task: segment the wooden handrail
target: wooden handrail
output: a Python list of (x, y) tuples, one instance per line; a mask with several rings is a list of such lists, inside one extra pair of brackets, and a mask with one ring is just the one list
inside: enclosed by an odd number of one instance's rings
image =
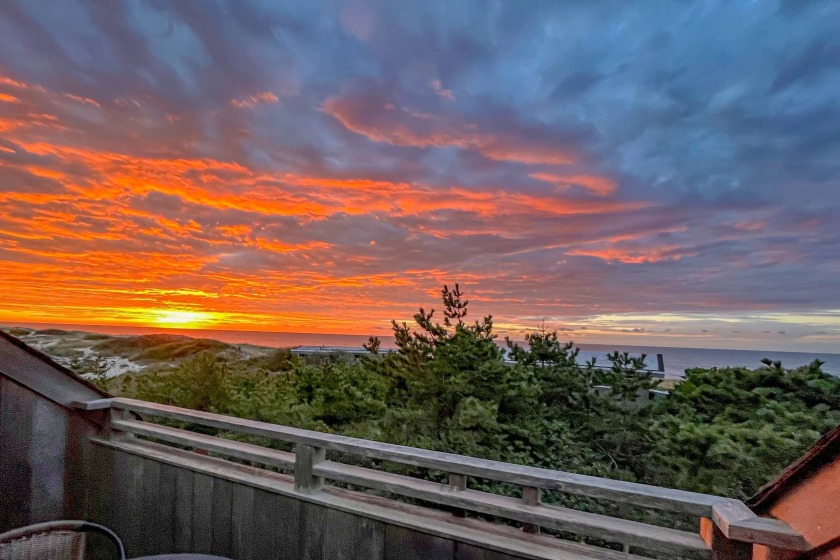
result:
[(293, 469), (296, 460), (299, 464), (296, 480), (302, 492), (318, 491), (322, 477), (518, 520), (530, 524), (568, 530), (572, 527), (584, 534), (607, 537), (594, 526), (609, 521), (615, 525), (608, 533), (617, 541), (691, 557), (703, 556), (695, 534), (637, 523), (663, 532), (643, 532), (629, 521), (601, 516), (597, 520), (582, 512), (538, 504), (534, 505), (502, 496), (467, 490), (454, 490), (449, 486), (323, 460), (323, 452), (327, 450), (433, 469), (461, 476), (472, 476), (546, 490), (553, 490), (650, 508), (690, 514), (712, 520), (723, 536), (734, 541), (763, 544), (796, 551), (809, 550), (810, 544), (783, 521), (758, 517), (741, 502), (716, 496), (507, 463), (306, 430), (126, 398), (113, 398), (73, 404), (83, 410), (117, 409), (297, 444), (298, 455), (136, 420), (116, 419), (111, 422), (114, 429), (186, 446), (196, 447), (263, 464)]
[(301, 429), (125, 398), (114, 398), (78, 404), (79, 408), (90, 409), (115, 408), (153, 416), (189, 422), (205, 426), (292, 443), (298, 443), (361, 456), (528, 486), (643, 506), (648, 508), (692, 514), (701, 517), (712, 517), (712, 506), (721, 499), (714, 496), (635, 483), (483, 459)]
[(391, 493), (496, 516), (534, 525), (603, 539), (614, 542), (624, 542), (650, 550), (669, 553), (686, 558), (708, 558), (709, 549), (697, 534), (603, 515), (543, 504), (529, 505), (518, 499), (491, 493), (467, 489), (454, 491), (446, 485), (424, 480), (336, 462), (326, 461), (315, 466), (314, 472), (328, 479), (385, 491)]
[(454, 484), (443, 484), (367, 468), (328, 461), (312, 447), (300, 444), (296, 455), (263, 447), (139, 420), (114, 419), (111, 427), (118, 432), (140, 435), (151, 439), (204, 450), (260, 464), (277, 466), (295, 472), (295, 487), (299, 492), (310, 493), (318, 490), (325, 479), (383, 491), (394, 494), (522, 522), (527, 525), (561, 530), (614, 542), (624, 542), (646, 549), (686, 558), (708, 558), (709, 548), (697, 534), (571, 509), (526, 501), (496, 494), (467, 489), (465, 479)]

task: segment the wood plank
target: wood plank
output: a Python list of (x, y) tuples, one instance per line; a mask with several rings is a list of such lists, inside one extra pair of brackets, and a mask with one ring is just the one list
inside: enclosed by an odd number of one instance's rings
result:
[(104, 398), (87, 401), (71, 401), (67, 406), (74, 409), (87, 411), (104, 410), (112, 408), (114, 397), (110, 397), (108, 398)]
[(730, 525), (736, 522), (757, 517), (746, 505), (739, 501), (731, 499), (722, 499), (713, 505), (713, 514), (711, 517), (718, 526), (724, 535), (728, 536)]
[(323, 484), (323, 478), (314, 474), (314, 466), (325, 460), (325, 449), (302, 444), (297, 444), (295, 455), (296, 459), (294, 468), (295, 486), (296, 490), (303, 492), (313, 492), (321, 488)]
[(456, 542), (455, 555), (455, 560), (517, 560), (521, 557), (514, 556), (491, 550), (458, 542)]
[(276, 509), (277, 529), (277, 545), (280, 552), (278, 557), (285, 560), (297, 560), (303, 536), (300, 529), (302, 516), (301, 512), (302, 504), (299, 499), (272, 493)]
[[(468, 486), (468, 477), (465, 475), (454, 473), (448, 473), (448, 487), (454, 491), (465, 490)], [(466, 511), (459, 508), (453, 508), (452, 512), (454, 516), (462, 517), (466, 517)]]
[(144, 556), (162, 553), (160, 546), (160, 534), (169, 530), (162, 525), (162, 519), (157, 515), (158, 503), (163, 502), (171, 503), (170, 499), (161, 499), (168, 494), (161, 493), (160, 480), (161, 464), (155, 461), (143, 459), (143, 468), (142, 491), (140, 496), (141, 502), (141, 508), (139, 514), (141, 522), (141, 544), (138, 554)]
[(86, 460), (85, 477), (86, 497), (85, 519), (89, 520), (96, 523), (103, 524), (104, 516), (102, 498), (102, 490), (105, 485), (103, 479), (103, 472), (108, 472), (103, 467), (103, 463), (102, 456), (112, 451), (97, 445), (87, 442), (85, 453)]
[(559, 491), (639, 505), (646, 507), (711, 517), (711, 507), (720, 499), (714, 496), (646, 485), (487, 460), (311, 431), (176, 407), (124, 398), (116, 398), (111, 401), (112, 406), (148, 415), (181, 420), (232, 431), (345, 452), (352, 454), (495, 480)]
[(384, 560), (385, 523), (332, 509), (326, 509), (326, 515), (321, 524), (326, 528), (323, 544), (323, 558), (331, 560), (354, 560), (358, 559), (375, 560)]
[(758, 517), (737, 522), (730, 525), (728, 538), (738, 541), (753, 543), (760, 543), (779, 548), (800, 552), (810, 551), (812, 547), (803, 535), (789, 526), (785, 521), (777, 519)]
[(727, 538), (739, 541), (762, 544), (797, 551), (807, 551), (812, 547), (804, 536), (792, 528), (784, 521), (775, 519), (758, 517), (746, 505), (738, 500), (722, 500), (713, 506), (713, 520)]
[(749, 543), (734, 541), (726, 537), (718, 526), (711, 519), (705, 518), (700, 519), (700, 535), (710, 547), (711, 551), (711, 560), (752, 560), (753, 556), (753, 544)]
[(277, 535), (279, 528), (278, 518), (279, 512), (278, 504), (273, 494), (262, 490), (256, 490), (254, 495), (253, 510), (253, 529), (252, 538), (254, 549), (254, 557), (259, 560), (280, 558)]
[[(522, 488), (522, 499), (524, 504), (535, 506), (540, 505), (542, 497), (542, 492), (540, 488), (526, 486)], [(535, 534), (540, 533), (540, 528), (538, 525), (528, 524), (524, 524), (522, 529), (526, 532)]]
[(124, 542), (127, 557), (135, 557), (141, 555), (142, 545), (141, 527), (142, 507), (141, 495), (143, 488), (143, 459), (129, 453), (117, 452), (114, 457), (113, 467), (107, 499), (114, 501), (112, 511), (115, 524), (111, 526)]
[(251, 486), (235, 483), (232, 487), (231, 532), (231, 557), (235, 560), (256, 560), (253, 553), (254, 513), (254, 503), (255, 489)]
[(65, 467), (64, 479), (65, 491), (65, 503), (63, 519), (86, 519), (87, 468), (89, 463), (87, 439), (96, 433), (94, 425), (74, 411), (69, 411), (64, 463)]
[(458, 542), (455, 542), (455, 560), (486, 560), (486, 554), (487, 550), (483, 548)]
[[(110, 516), (113, 509), (113, 497), (109, 495), (110, 478), (113, 471), (113, 458), (115, 454), (114, 450), (87, 442), (85, 451), (86, 465), (85, 486), (87, 490), (86, 497), (86, 509), (87, 513), (84, 519), (113, 528), (114, 526), (113, 520)], [(89, 555), (89, 560), (114, 560), (114, 547), (102, 537), (89, 534), (86, 559)]]
[(0, 530), (7, 530), (31, 524), (30, 510), (32, 490), (32, 466), (28, 461), (32, 428), (32, 410), (35, 399), (34, 393), (6, 378), (0, 376), (2, 387), (3, 397), (0, 403), (0, 415), (3, 419), (0, 429), (0, 445), (3, 451), (0, 455), (0, 494), (3, 498), (2, 516), (3, 525)]
[[(767, 547), (763, 545), (754, 545), (754, 559), (769, 560), (800, 560), (804, 557), (801, 553), (794, 551), (780, 549), (771, 547)], [(810, 558), (819, 558), (819, 554), (812, 554)]]
[(210, 553), (212, 548), (212, 517), (214, 513), (212, 509), (213, 501), (213, 492), (214, 478), (208, 475), (196, 473), (193, 478), (192, 531), (192, 545), (191, 552), (198, 553)]
[(194, 483), (193, 485), (194, 472), (183, 469), (176, 469), (175, 513), (174, 518), (175, 523), (174, 542), (174, 550), (177, 552), (190, 552), (192, 547), (192, 515)]
[[(5, 466), (4, 454), (0, 452), (0, 495), (4, 495), (5, 491), (5, 487), (11, 479), (11, 474)], [(3, 402), (3, 389), (5, 378), (0, 374), (0, 449), (5, 449), (3, 425), (4, 425)], [(4, 532), (13, 528), (6, 519), (12, 514), (9, 508), (0, 508), (0, 533)]]
[(68, 411), (37, 394), (27, 391), (32, 397), (32, 405), (29, 411), (32, 430), (30, 436), (28, 461), (31, 466), (32, 485), (30, 498), (30, 523), (54, 520), (63, 514), (65, 509), (65, 483), (66, 467), (65, 463), (68, 420)]
[(388, 524), (385, 529), (384, 550), (384, 560), (454, 560), (455, 548), (453, 540), (446, 539), (425, 533)]
[(542, 505), (530, 505), (514, 498), (473, 490), (453, 490), (446, 485), (413, 478), (325, 460), (314, 467), (314, 472), (326, 478), (446, 505), (507, 518), (531, 524), (603, 539), (608, 541), (626, 543), (655, 551), (670, 553), (688, 558), (708, 558), (708, 547), (697, 534), (571, 509)]
[(177, 468), (168, 464), (160, 463), (159, 487), (157, 491), (156, 507), (153, 514), (158, 518), (160, 530), (156, 535), (157, 545), (157, 553), (163, 554), (175, 552), (175, 533), (176, 529), (175, 510), (177, 491)]
[(265, 448), (260, 446), (212, 436), (137, 420), (118, 420), (111, 423), (114, 429), (126, 432), (153, 438), (167, 442), (212, 452), (261, 464), (274, 466), (286, 469), (294, 469), (295, 459), (295, 454), (287, 452)]
[(300, 549), (299, 556), (300, 560), (322, 560), (322, 558), (333, 558), (325, 555), (324, 548), (325, 532), (332, 531), (332, 527), (328, 527), (326, 522), (329, 509), (319, 505), (305, 503), (300, 505), (300, 519), (299, 530), (300, 538), (299, 543)]
[(224, 557), (229, 557), (231, 553), (232, 517), (232, 502), (233, 484), (226, 480), (219, 478), (214, 478), (213, 483), (212, 521), (211, 552), (212, 554)]
[[(485, 560), (517, 560), (521, 557), (513, 556), (499, 552), (490, 550), (486, 550)], [(604, 559), (609, 557), (605, 555), (603, 557), (600, 552), (593, 555), (593, 559)], [(631, 556), (626, 559), (631, 560)]]

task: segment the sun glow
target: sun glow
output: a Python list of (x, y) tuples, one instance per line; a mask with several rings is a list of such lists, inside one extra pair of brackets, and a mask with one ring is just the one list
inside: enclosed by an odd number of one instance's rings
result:
[(156, 324), (173, 328), (195, 328), (207, 326), (216, 322), (216, 317), (214, 313), (196, 311), (163, 309), (161, 310), (155, 310), (152, 314), (152, 321)]

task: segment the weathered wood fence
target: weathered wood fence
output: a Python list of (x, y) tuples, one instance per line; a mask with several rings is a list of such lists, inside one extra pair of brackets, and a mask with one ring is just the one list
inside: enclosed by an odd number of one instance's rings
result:
[[(782, 521), (758, 517), (739, 500), (486, 460), (304, 430), (129, 399), (115, 398), (74, 403), (76, 409), (98, 417), (106, 429), (88, 441), (86, 453), (89, 516), (121, 531), (134, 555), (171, 551), (211, 552), (236, 558), (369, 558), (381, 560), (420, 558), (448, 560), (524, 558), (609, 559), (641, 558), (632, 553), (652, 553), (669, 558), (752, 558), (754, 543), (786, 551), (806, 551), (809, 543)], [(690, 532), (541, 503), (542, 491), (555, 491), (697, 517), (699, 532)], [(336, 460), (349, 457), (373, 459), (449, 473), (447, 482), (438, 483)], [(469, 488), (472, 477), (520, 486), (522, 497), (511, 497)], [(537, 533), (540, 527), (623, 545), (624, 552)], [(295, 445), (292, 453), (232, 439), (237, 433)], [(227, 438), (150, 422), (145, 419), (166, 419), (226, 432)], [(518, 522), (526, 529), (452, 514), (453, 508)], [(368, 493), (362, 489), (415, 499), (445, 508), (423, 507)], [(280, 469), (275, 473), (258, 465)]]

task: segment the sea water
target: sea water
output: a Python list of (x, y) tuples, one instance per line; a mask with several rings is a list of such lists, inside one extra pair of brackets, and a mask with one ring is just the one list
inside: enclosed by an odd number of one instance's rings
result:
[[(681, 377), (686, 369), (693, 368), (728, 367), (742, 366), (754, 369), (762, 366), (761, 360), (765, 358), (781, 361), (784, 367), (793, 368), (808, 364), (815, 359), (823, 361), (822, 371), (840, 377), (840, 354), (803, 352), (788, 352), (768, 350), (740, 350), (672, 347), (658, 347), (590, 344), (579, 344), (581, 351), (579, 357), (581, 364), (595, 356), (598, 365), (608, 365), (607, 354), (615, 350), (648, 355), (646, 366), (655, 370), (657, 366), (656, 354), (663, 354), (667, 378)], [(303, 345), (360, 347), (369, 337), (364, 335), (243, 331), (226, 330), (166, 329), (148, 327), (52, 324), (22, 324), (18, 326), (41, 329), (52, 328), (119, 335), (163, 333), (213, 339), (234, 344), (248, 344), (281, 348)], [(389, 336), (380, 336), (383, 348), (393, 347), (393, 338)]]

